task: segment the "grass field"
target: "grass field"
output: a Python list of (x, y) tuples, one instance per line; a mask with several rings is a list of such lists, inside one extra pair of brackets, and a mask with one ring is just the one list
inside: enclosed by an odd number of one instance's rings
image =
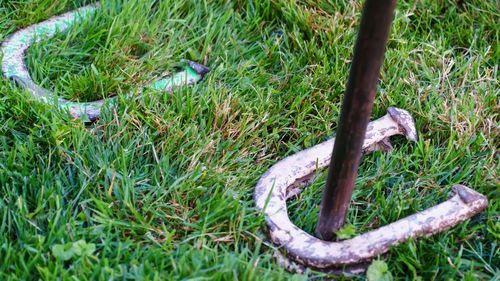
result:
[[(199, 85), (177, 89), (173, 94), (144, 93), (129, 99), (120, 98), (116, 110), (105, 110), (102, 118), (92, 125), (71, 119), (67, 113), (33, 101), (27, 93), (0, 78), (0, 280), (138, 279), (143, 280), (303, 280), (325, 276), (316, 272), (293, 276), (276, 263), (262, 232), (263, 218), (253, 207), (252, 190), (261, 174), (279, 159), (325, 140), (334, 135), (362, 6), (361, 1), (321, 0), (153, 1), (149, 0), (105, 1), (92, 20), (31, 47), (26, 57), (33, 79), (64, 97), (81, 101), (134, 92), (156, 76), (174, 71), (183, 58), (207, 64), (212, 70)], [(500, 120), (498, 69), (500, 58), (500, 3), (494, 0), (450, 1), (446, 0), (399, 1), (372, 118), (383, 116), (388, 106), (404, 107), (414, 116), (421, 138), (415, 145), (396, 137), (393, 153), (376, 153), (363, 157), (347, 222), (360, 234), (446, 200), (453, 184), (463, 183), (486, 195), (490, 201), (487, 211), (447, 232), (394, 247), (385, 258), (392, 276), (399, 280), (500, 280), (499, 126)], [(90, 1), (52, 0), (0, 0), (0, 42), (14, 31), (91, 2)], [(295, 223), (312, 233), (316, 222), (325, 175), (321, 176), (290, 205), (290, 213)]]

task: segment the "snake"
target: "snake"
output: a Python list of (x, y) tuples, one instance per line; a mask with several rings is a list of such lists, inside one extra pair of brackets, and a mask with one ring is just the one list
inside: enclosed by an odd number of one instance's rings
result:
[[(55, 93), (38, 85), (32, 78), (28, 70), (25, 57), (27, 49), (35, 43), (52, 38), (59, 32), (63, 32), (78, 23), (88, 19), (98, 10), (101, 5), (97, 2), (51, 18), (47, 20), (16, 31), (5, 40), (0, 47), (0, 52), (3, 56), (1, 67), (3, 76), (28, 91), (35, 100), (56, 106), (61, 109), (69, 112), (73, 118), (91, 122), (95, 121), (100, 117), (103, 106), (116, 106), (117, 100), (117, 96), (90, 102), (77, 102), (58, 97)], [(186, 85), (191, 85), (201, 81), (209, 71), (208, 67), (190, 60), (184, 60), (184, 66), (182, 70), (172, 75), (156, 80), (145, 86), (145, 89), (170, 92), (176, 87)], [(131, 92), (126, 96), (132, 96)]]

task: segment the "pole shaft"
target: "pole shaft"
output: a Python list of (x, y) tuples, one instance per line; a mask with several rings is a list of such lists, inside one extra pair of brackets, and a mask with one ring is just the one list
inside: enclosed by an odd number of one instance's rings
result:
[(330, 240), (334, 238), (334, 233), (343, 226), (351, 198), (356, 177), (366, 130), (371, 114), (379, 75), (379, 71), (382, 64), (395, 6), (396, 0), (366, 0), (363, 12), (347, 86), (345, 93), (330, 165), (326, 184), (323, 195), (318, 223), (316, 227), (316, 235), (325, 240)]

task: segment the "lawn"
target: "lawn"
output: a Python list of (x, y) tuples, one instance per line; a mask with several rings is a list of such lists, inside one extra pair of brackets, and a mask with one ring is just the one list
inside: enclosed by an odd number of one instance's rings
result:
[[(104, 111), (101, 119), (91, 124), (72, 119), (67, 112), (33, 101), (28, 94), (5, 79), (0, 79), (0, 280), (138, 279), (143, 280), (303, 280), (319, 278), (325, 275), (311, 271), (303, 275), (288, 273), (277, 264), (263, 232), (264, 218), (254, 207), (251, 194), (258, 179), (275, 161), (326, 140), (335, 133), (362, 5), (362, 1), (322, 0), (197, 1), (107, 0), (93, 18), (27, 50), (28, 69), (36, 81), (61, 96), (76, 101), (90, 101), (118, 94), (118, 107)], [(492, 0), (448, 1), (445, 0), (399, 1), (382, 71), (372, 119), (382, 116), (390, 105), (404, 108), (414, 116), (421, 139), (416, 144), (396, 137), (392, 153), (377, 152), (363, 157), (347, 222), (360, 234), (444, 201), (454, 184), (462, 183), (486, 195), (490, 201), (487, 211), (440, 235), (408, 242), (393, 248), (384, 258), (394, 279), (421, 280), (500, 280), (500, 184), (499, 180), (500, 112), (498, 73), (500, 57), (500, 2)], [(0, 0), (0, 42), (14, 31), (92, 2), (84, 0)], [(146, 91), (139, 96), (139, 88), (158, 76), (175, 71), (183, 58), (207, 64), (212, 70), (199, 84), (162, 94)], [(316, 222), (325, 178), (323, 174), (290, 204), (289, 213), (296, 224), (312, 233)], [(123, 98), (129, 92), (136, 93), (132, 98)]]

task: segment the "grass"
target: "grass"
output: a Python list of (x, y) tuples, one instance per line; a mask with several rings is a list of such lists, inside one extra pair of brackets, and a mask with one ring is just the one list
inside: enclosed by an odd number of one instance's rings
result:
[[(207, 64), (213, 70), (200, 84), (161, 95), (148, 92), (130, 99), (119, 99), (117, 110), (106, 110), (100, 120), (90, 125), (72, 120), (67, 114), (31, 100), (27, 94), (4, 79), (0, 83), (0, 280), (52, 279), (237, 280), (302, 280), (322, 278), (321, 272), (294, 275), (277, 266), (262, 232), (263, 218), (253, 207), (252, 190), (260, 175), (279, 159), (321, 142), (334, 134), (360, 15), (361, 1), (266, 0), (262, 1), (187, 1), (107, 0), (94, 19), (30, 48), (26, 59), (35, 81), (72, 100), (92, 100), (136, 90), (155, 76), (173, 71), (183, 57)], [(500, 59), (498, 2), (494, 1), (399, 1), (372, 118), (381, 117), (389, 105), (405, 108), (415, 117), (421, 140), (414, 145), (396, 137), (392, 154), (374, 153), (363, 158), (348, 220), (358, 234), (386, 224), (444, 201), (453, 184), (464, 183), (489, 197), (491, 203), (485, 212), (445, 233), (399, 245), (384, 256), (394, 277), (399, 280), (499, 280), (500, 273), (499, 134), (498, 63)], [(91, 2), (60, 0), (0, 0), (0, 41), (18, 29)], [(314, 228), (325, 174), (290, 204), (291, 218), (308, 232)], [(94, 245), (96, 250), (64, 260), (53, 252), (56, 245), (81, 245), (79, 239)]]

